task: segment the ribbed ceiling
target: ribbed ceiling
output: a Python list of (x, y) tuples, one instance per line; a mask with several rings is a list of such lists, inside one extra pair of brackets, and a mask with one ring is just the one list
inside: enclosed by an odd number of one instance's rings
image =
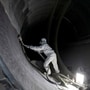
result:
[(39, 21), (44, 20), (49, 16), (50, 16), (55, 4), (57, 0), (52, 0), (54, 1), (50, 0), (46, 1), (47, 0), (41, 0), (43, 1), (39, 0), (37, 1), (33, 0), (29, 2), (29, 12), (27, 16), (28, 16), (28, 22), (29, 24), (32, 23)]

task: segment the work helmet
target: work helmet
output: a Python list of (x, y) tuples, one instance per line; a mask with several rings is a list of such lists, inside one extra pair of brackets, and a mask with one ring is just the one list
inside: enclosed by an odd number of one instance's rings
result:
[(45, 44), (47, 42), (45, 38), (42, 38), (40, 42), (40, 44)]

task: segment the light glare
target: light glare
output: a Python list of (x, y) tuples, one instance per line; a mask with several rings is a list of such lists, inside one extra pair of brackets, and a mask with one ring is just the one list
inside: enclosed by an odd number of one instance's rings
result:
[(84, 75), (83, 74), (77, 73), (76, 76), (76, 82), (80, 84), (83, 84), (84, 82)]

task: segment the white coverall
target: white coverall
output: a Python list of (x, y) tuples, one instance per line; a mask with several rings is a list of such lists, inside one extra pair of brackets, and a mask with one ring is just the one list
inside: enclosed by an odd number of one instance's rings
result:
[(56, 54), (52, 49), (47, 43), (43, 43), (45, 44), (41, 44), (40, 46), (30, 46), (29, 48), (40, 53), (44, 53), (47, 57), (44, 63), (44, 67), (48, 75), (50, 75), (51, 74), (51, 70), (49, 64), (52, 63), (56, 73), (59, 73), (60, 72), (57, 64), (57, 59)]

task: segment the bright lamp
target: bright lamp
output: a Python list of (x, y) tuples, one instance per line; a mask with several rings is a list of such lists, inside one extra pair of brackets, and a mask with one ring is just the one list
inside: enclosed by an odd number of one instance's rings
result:
[(77, 73), (76, 76), (76, 82), (82, 85), (84, 82), (84, 75), (79, 73)]

